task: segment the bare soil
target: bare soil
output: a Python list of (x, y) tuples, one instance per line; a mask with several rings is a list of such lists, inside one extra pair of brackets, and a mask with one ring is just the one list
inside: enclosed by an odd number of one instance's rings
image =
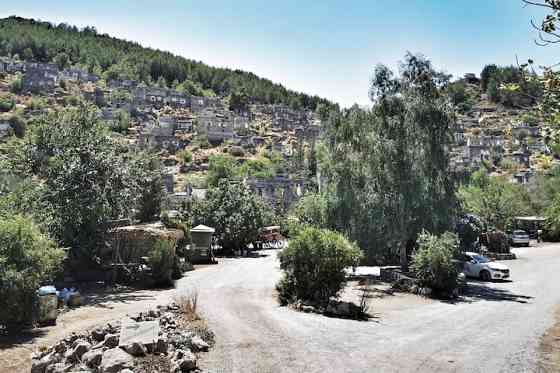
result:
[(555, 323), (543, 336), (539, 345), (540, 359), (538, 366), (540, 372), (560, 372), (560, 307), (558, 307), (555, 316)]

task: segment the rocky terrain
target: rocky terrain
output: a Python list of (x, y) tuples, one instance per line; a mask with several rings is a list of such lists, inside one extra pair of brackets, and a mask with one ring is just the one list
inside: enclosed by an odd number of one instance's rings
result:
[(213, 333), (207, 329), (203, 320), (194, 314), (189, 303), (184, 299), (180, 304), (174, 303), (167, 306), (159, 306), (155, 309), (95, 328), (85, 333), (74, 333), (53, 345), (42, 348), (32, 354), (32, 373), (94, 372), (105, 373), (130, 372), (186, 372), (197, 371), (197, 355), (208, 351), (214, 340)]

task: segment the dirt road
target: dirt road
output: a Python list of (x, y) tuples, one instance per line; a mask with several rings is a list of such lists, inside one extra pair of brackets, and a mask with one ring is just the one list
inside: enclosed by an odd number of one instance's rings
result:
[(400, 307), (373, 307), (379, 313), (374, 321), (364, 322), (328, 318), (318, 315), (299, 313), (277, 305), (273, 296), (273, 288), (280, 275), (274, 252), (266, 252), (266, 257), (225, 260), (220, 266), (193, 273), (179, 285), (180, 289), (196, 287), (200, 293), (200, 303), (212, 329), (217, 332), (217, 345), (201, 364), (210, 372), (468, 372), (528, 372), (536, 370), (537, 350), (540, 337), (553, 322), (554, 306), (560, 302), (560, 245), (544, 245), (540, 247), (518, 249), (519, 260), (507, 262), (512, 271), (512, 282), (486, 284), (474, 281), (470, 285), (470, 291), (461, 301), (453, 303), (419, 301)]
[(267, 251), (261, 258), (225, 259), (220, 264), (192, 271), (178, 282), (175, 290), (134, 292), (101, 296), (89, 305), (62, 315), (57, 327), (42, 329), (32, 334), (22, 336), (17, 344), (0, 344), (0, 372), (29, 372), (29, 354), (32, 348), (42, 344), (50, 344), (72, 332), (81, 330), (168, 302), (177, 295), (197, 289), (199, 293), (199, 304), (216, 334), (216, 346), (200, 363), (208, 372), (323, 372), (527, 372), (536, 371), (539, 339), (553, 323), (555, 305), (560, 304), (560, 244), (516, 250), (519, 260), (507, 262), (512, 271), (512, 282), (486, 284), (473, 281), (468, 294), (459, 302), (447, 303), (411, 296), (386, 297), (373, 303), (374, 320), (365, 322), (328, 318), (318, 315), (300, 313), (277, 305), (274, 295), (274, 286), (280, 275), (275, 251)]

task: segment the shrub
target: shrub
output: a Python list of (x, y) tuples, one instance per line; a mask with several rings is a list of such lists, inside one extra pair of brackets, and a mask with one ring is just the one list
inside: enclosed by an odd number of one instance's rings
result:
[(10, 95), (3, 95), (5, 96), (0, 96), (0, 112), (7, 112), (12, 110), (15, 106), (15, 102), (14, 98)]
[(23, 138), (25, 134), (26, 128), (27, 127), (26, 122), (21, 116), (17, 115), (14, 115), (10, 117), (9, 122), (13, 130), (15, 135), (19, 138)]
[(345, 282), (345, 268), (357, 265), (363, 255), (357, 246), (349, 241), (341, 234), (333, 231), (311, 227), (306, 227), (300, 231), (287, 248), (279, 255), (281, 268), (284, 272), (284, 277), (277, 285), (280, 303), (285, 304), (297, 300), (317, 302), (324, 305), (341, 290)]
[(509, 240), (507, 236), (504, 232), (497, 230), (487, 233), (485, 238), (487, 247), (490, 252), (499, 253), (510, 253), (510, 249)]
[(430, 287), (435, 294), (450, 294), (457, 286), (457, 281), (458, 271), (454, 262), (454, 257), (457, 252), (458, 246), (458, 239), (455, 234), (447, 232), (439, 236), (424, 232), (419, 235), (418, 242), (418, 248), (413, 256), (411, 268), (417, 279), (421, 287)]
[(18, 94), (22, 92), (23, 90), (23, 82), (22, 77), (20, 73), (19, 72), (16, 76), (16, 77), (10, 84), (10, 91), (13, 93)]
[(188, 150), (186, 149), (185, 149), (178, 151), (176, 155), (180, 162), (184, 165), (188, 164), (192, 162), (193, 157), (192, 153)]
[(174, 247), (175, 243), (173, 241), (161, 240), (157, 240), (148, 258), (148, 263), (151, 269), (153, 279), (157, 285), (163, 286), (172, 284), (172, 280), (174, 261)]
[(39, 286), (50, 283), (60, 269), (64, 254), (62, 250), (56, 247), (54, 243), (45, 237), (34, 224), (31, 220), (20, 216), (0, 220), (0, 298), (3, 305), (0, 309), (0, 325), (12, 330), (17, 330), (32, 321), (33, 315), (33, 306), (36, 298), (35, 293)]

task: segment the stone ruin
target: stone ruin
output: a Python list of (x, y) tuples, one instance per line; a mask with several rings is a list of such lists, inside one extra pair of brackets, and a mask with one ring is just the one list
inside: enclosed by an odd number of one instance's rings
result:
[(200, 353), (207, 352), (213, 343), (213, 333), (207, 329), (196, 327), (196, 321), (190, 321), (182, 311), (180, 305), (173, 303), (167, 306), (159, 306), (155, 309), (95, 328), (86, 333), (74, 333), (55, 344), (32, 354), (32, 364), (31, 373), (55, 373), (74, 372), (109, 373), (131, 373), (138, 369), (145, 372), (146, 368), (175, 373), (181, 373), (197, 371), (197, 360)]

